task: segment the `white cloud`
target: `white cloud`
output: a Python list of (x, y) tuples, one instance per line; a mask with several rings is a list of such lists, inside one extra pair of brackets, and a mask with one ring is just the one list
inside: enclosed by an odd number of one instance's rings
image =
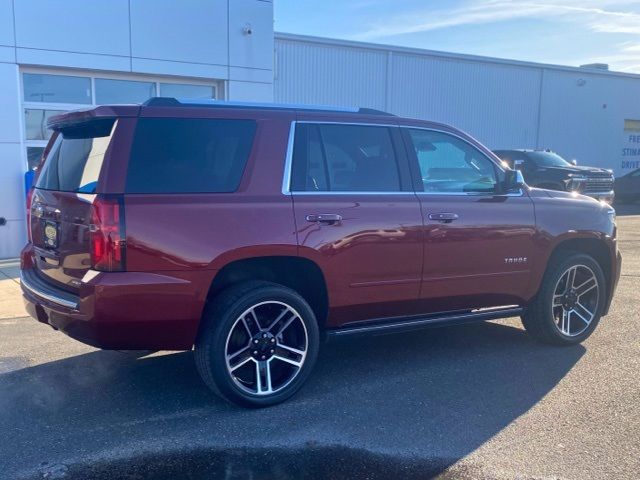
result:
[[(371, 25), (363, 31), (352, 36), (356, 40), (374, 41), (394, 36), (439, 30), (458, 26), (487, 24), (526, 19), (562, 21), (569, 29), (573, 26), (597, 33), (625, 35), (631, 40), (617, 45), (610, 55), (586, 57), (579, 63), (607, 63), (617, 70), (640, 73), (640, 2), (636, 0), (566, 0), (553, 2), (549, 0), (467, 0), (453, 8), (440, 8), (410, 12), (385, 18), (383, 22)], [(578, 64), (577, 60), (568, 62)]]
[(371, 40), (398, 35), (423, 32), (463, 25), (485, 24), (524, 18), (547, 19), (562, 19), (569, 22), (579, 23), (596, 32), (640, 34), (640, 13), (624, 10), (630, 5), (638, 5), (637, 1), (624, 0), (612, 1), (608, 0), (590, 1), (566, 0), (562, 3), (539, 1), (505, 0), (470, 0), (459, 7), (452, 9), (443, 9), (414, 12), (385, 19), (385, 22), (373, 25), (368, 29), (353, 36), (354, 39)]
[(626, 43), (620, 45), (621, 49), (622, 50), (626, 52), (636, 52), (640, 53), (640, 43), (634, 44), (636, 43), (630, 42), (624, 42)]

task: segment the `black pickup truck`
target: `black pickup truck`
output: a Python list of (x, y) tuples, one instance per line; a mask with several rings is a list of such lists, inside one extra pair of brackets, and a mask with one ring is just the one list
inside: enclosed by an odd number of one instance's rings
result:
[(514, 149), (512, 150), (494, 150), (495, 154), (512, 168), (517, 169), (521, 171), (527, 184), (534, 187), (565, 191), (574, 191), (610, 203), (614, 200), (614, 176), (610, 170), (594, 167), (580, 166), (566, 160), (557, 154), (549, 150), (538, 150)]

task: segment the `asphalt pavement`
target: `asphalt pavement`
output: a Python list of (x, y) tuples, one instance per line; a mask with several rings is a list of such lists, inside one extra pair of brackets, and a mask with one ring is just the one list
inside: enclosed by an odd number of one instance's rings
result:
[(496, 479), (605, 478), (628, 479), (640, 477), (640, 206), (618, 207), (623, 273), (611, 311), (584, 345), (566, 348), (542, 346), (529, 339), (517, 319), (394, 335), (336, 341), (323, 345), (315, 372), (299, 394), (284, 404), (264, 410), (245, 410), (224, 403), (209, 392), (197, 376), (191, 352), (103, 352), (83, 345), (25, 316), (17, 300), (19, 293), (16, 264), (0, 262), (0, 381), (0, 478), (130, 479), (157, 478), (295, 479), (348, 478), (485, 478)]

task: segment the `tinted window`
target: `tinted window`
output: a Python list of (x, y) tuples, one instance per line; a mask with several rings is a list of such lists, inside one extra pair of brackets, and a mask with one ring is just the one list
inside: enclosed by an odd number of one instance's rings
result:
[(481, 152), (461, 139), (445, 133), (427, 130), (417, 130), (409, 129), (409, 134), (419, 166), (425, 192), (448, 193), (486, 193), (493, 192), (497, 182), (495, 164)]
[(45, 147), (27, 147), (27, 152), (28, 166), (29, 170), (34, 170), (39, 164), (42, 155)]
[(296, 131), (294, 147), (294, 161), (292, 185), (292, 191), (328, 191), (328, 176), (326, 164), (317, 126), (301, 124), (297, 126)]
[(127, 193), (184, 193), (231, 192), (237, 189), (252, 146), (256, 123), (251, 120), (141, 118), (137, 125), (129, 165), (126, 187)]
[(401, 190), (397, 161), (395, 156), (389, 129), (385, 127), (331, 124), (299, 124), (296, 129), (291, 190), (296, 191), (396, 192)]
[(537, 166), (544, 167), (562, 167), (573, 166), (564, 159), (558, 155), (552, 152), (533, 151), (535, 152), (528, 152), (527, 154), (528, 158), (534, 162)]
[(58, 135), (45, 161), (37, 181), (36, 186), (41, 189), (88, 193), (95, 193), (98, 180), (106, 151), (110, 143), (115, 126), (115, 121), (111, 119), (93, 121), (89, 123), (67, 128)]

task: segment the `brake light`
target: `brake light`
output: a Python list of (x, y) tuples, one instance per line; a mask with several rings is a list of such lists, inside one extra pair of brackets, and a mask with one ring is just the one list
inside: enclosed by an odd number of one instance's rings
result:
[(27, 191), (26, 200), (26, 208), (27, 228), (28, 242), (30, 243), (32, 242), (31, 223), (31, 210), (34, 192), (34, 188), (32, 187)]
[(124, 203), (122, 197), (114, 196), (97, 196), (92, 204), (90, 234), (92, 268), (101, 271), (124, 271), (126, 267), (126, 238), (124, 216)]

